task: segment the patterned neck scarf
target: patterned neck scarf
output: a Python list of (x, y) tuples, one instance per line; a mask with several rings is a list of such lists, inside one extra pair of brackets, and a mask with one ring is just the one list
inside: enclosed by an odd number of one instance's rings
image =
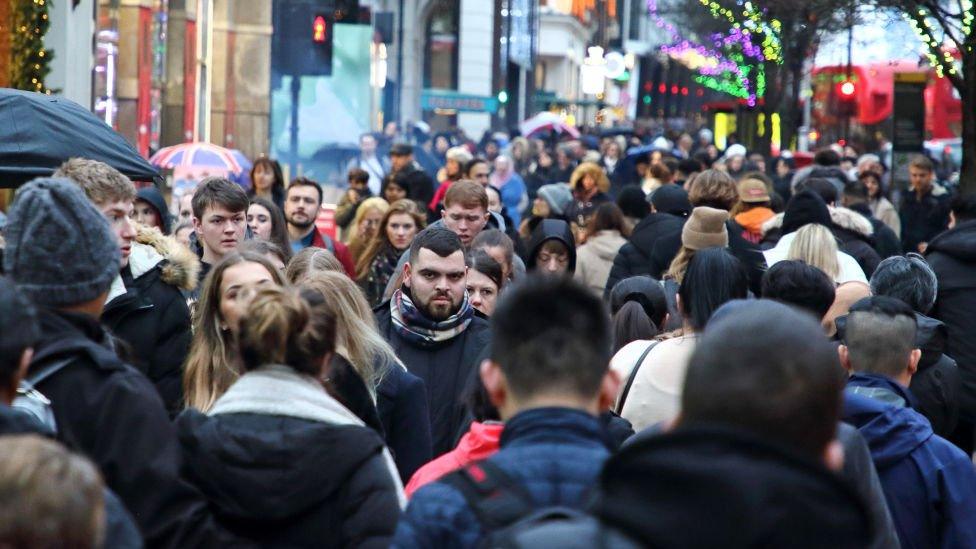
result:
[(465, 294), (459, 310), (456, 314), (442, 321), (434, 321), (425, 316), (423, 312), (418, 309), (409, 296), (401, 290), (396, 290), (390, 302), (391, 314), (394, 327), (401, 336), (413, 343), (423, 346), (429, 346), (450, 340), (464, 332), (474, 317), (474, 310)]

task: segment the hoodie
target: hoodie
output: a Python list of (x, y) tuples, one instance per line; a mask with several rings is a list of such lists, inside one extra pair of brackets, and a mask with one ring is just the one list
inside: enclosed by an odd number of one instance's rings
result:
[(586, 243), (579, 247), (577, 251), (577, 264), (574, 277), (591, 289), (599, 296), (603, 296), (614, 260), (621, 248), (628, 241), (616, 230), (608, 230), (598, 232), (587, 239)]
[(843, 420), (857, 428), (868, 444), (902, 547), (906, 549), (941, 547), (976, 547), (976, 471), (968, 457), (951, 443), (933, 433), (930, 423), (912, 407), (913, 398), (910, 392), (888, 378), (873, 374), (853, 374), (844, 393)]
[(162, 233), (167, 235), (171, 233), (172, 218), (164, 198), (158, 189), (154, 187), (140, 188), (137, 192), (136, 200), (141, 200), (146, 202), (151, 205), (156, 212), (160, 220), (160, 229)]
[(935, 308), (930, 312), (931, 316), (945, 323), (948, 335), (946, 353), (957, 361), (962, 382), (960, 400), (961, 414), (971, 421), (976, 420), (976, 338), (972, 337), (976, 330), (976, 315), (972, 315), (976, 307), (976, 220), (962, 222), (931, 240), (925, 257), (936, 274), (938, 282), (938, 293)]
[(576, 268), (577, 255), (575, 239), (569, 224), (564, 221), (555, 219), (543, 219), (536, 227), (531, 236), (528, 246), (528, 258), (526, 262), (526, 270), (530, 272), (536, 270), (536, 261), (544, 243), (551, 240), (559, 241), (567, 247), (569, 254), (569, 260), (568, 273), (574, 273)]
[(667, 434), (643, 438), (625, 447), (607, 462), (601, 475), (594, 511), (603, 524), (618, 529), (644, 547), (721, 547), (862, 548), (868, 546), (871, 526), (864, 505), (848, 485), (821, 465), (746, 432), (713, 425), (684, 425)]

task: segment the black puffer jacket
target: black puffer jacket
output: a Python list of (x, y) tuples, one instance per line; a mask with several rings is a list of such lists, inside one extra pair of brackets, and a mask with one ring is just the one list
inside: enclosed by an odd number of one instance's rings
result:
[(215, 547), (228, 543), (225, 532), (218, 528), (202, 495), (179, 476), (182, 458), (175, 430), (156, 391), (146, 377), (132, 367), (120, 361), (108, 345), (108, 335), (95, 320), (84, 315), (42, 309), (39, 313), (42, 339), (36, 346), (30, 372), (62, 358), (73, 358), (71, 363), (36, 386), (50, 400), (58, 428), (57, 438), (67, 446), (86, 455), (99, 467), (107, 484), (121, 499), (134, 518), (147, 545), (151, 547)]
[(433, 456), (437, 456), (453, 449), (456, 435), (460, 429), (465, 417), (465, 408), (461, 400), (462, 394), (471, 375), (476, 375), (479, 364), (477, 359), (490, 340), (489, 324), (486, 318), (477, 314), (463, 332), (449, 340), (426, 346), (421, 346), (401, 336), (395, 328), (391, 318), (390, 302), (386, 301), (374, 309), (379, 333), (386, 339), (409, 372), (423, 381), (426, 386)]
[(917, 327), (916, 343), (922, 354), (916, 373), (912, 378), (909, 388), (917, 399), (917, 410), (929, 420), (936, 434), (946, 437), (954, 431), (958, 420), (961, 388), (962, 384), (958, 367), (955, 360), (944, 354), (947, 347), (948, 331), (946, 327), (941, 321), (916, 313)]
[(238, 535), (253, 540), (263, 547), (387, 547), (394, 531), (399, 511), (395, 489), (382, 456), (383, 444), (379, 436), (368, 428), (352, 425), (335, 425), (280, 415), (241, 413), (206, 416), (192, 409), (182, 413), (176, 422), (186, 456), (188, 476), (206, 494), (222, 523)]
[(963, 387), (960, 395), (961, 413), (971, 421), (976, 419), (976, 336), (976, 314), (976, 220), (961, 223), (931, 240), (925, 257), (936, 274), (938, 281), (938, 294), (935, 307), (929, 314), (945, 323), (948, 332), (947, 353), (957, 361)]
[(661, 273), (654, 270), (652, 256), (655, 243), (663, 236), (676, 234), (680, 232), (685, 220), (681, 217), (665, 213), (651, 213), (636, 225), (628, 242), (619, 251), (612, 266), (605, 291), (605, 297), (608, 297), (610, 292), (617, 282), (633, 276), (649, 275), (656, 279), (660, 279)]
[[(855, 259), (868, 280), (882, 259), (875, 249), (874, 230), (870, 221), (865, 217), (847, 208), (827, 207), (830, 221), (828, 226), (826, 217), (817, 221), (829, 228), (837, 241), (839, 250)], [(762, 248), (767, 249), (773, 248), (783, 235), (784, 214), (778, 214), (763, 224), (763, 233)], [(787, 228), (793, 231), (798, 230), (800, 226)]]
[(191, 339), (191, 322), (190, 313), (181, 290), (190, 291), (196, 286), (199, 263), (194, 255), (174, 240), (161, 234), (158, 230), (140, 227), (136, 241), (133, 245), (129, 263), (120, 276), (124, 289), (116, 280), (101, 318), (104, 325), (131, 348), (133, 365), (145, 374), (155, 386), (172, 417), (182, 408), (182, 368), (188, 352)]

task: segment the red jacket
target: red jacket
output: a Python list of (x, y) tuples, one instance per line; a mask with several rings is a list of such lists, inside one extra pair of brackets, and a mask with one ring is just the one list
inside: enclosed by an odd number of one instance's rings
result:
[(468, 432), (464, 434), (455, 449), (431, 461), (416, 471), (405, 488), (406, 497), (412, 497), (413, 493), (425, 485), (436, 481), (447, 474), (459, 469), (470, 463), (488, 458), (498, 452), (500, 438), (504, 425), (500, 423), (486, 423), (472, 422)]
[(328, 246), (322, 234), (317, 229), (312, 231), (314, 235), (311, 246), (321, 248), (333, 250), (336, 257), (343, 266), (347, 274), (351, 279), (355, 280), (355, 267), (351, 256), (346, 245), (335, 239), (331, 239), (332, 247)]

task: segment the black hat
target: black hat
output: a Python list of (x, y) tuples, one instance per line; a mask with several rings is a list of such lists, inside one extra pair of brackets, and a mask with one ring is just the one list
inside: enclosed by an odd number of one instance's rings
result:
[(660, 213), (667, 213), (681, 217), (686, 217), (692, 212), (692, 206), (689, 201), (688, 194), (683, 187), (673, 184), (666, 184), (655, 190), (649, 198), (649, 202), (653, 205), (656, 211)]
[(406, 143), (394, 143), (391, 147), (389, 152), (390, 156), (407, 156), (413, 154), (413, 147)]
[(811, 190), (806, 189), (792, 197), (785, 209), (782, 228), (782, 234), (789, 234), (808, 224), (815, 223), (828, 227), (832, 225), (830, 213), (826, 204), (820, 196)]

